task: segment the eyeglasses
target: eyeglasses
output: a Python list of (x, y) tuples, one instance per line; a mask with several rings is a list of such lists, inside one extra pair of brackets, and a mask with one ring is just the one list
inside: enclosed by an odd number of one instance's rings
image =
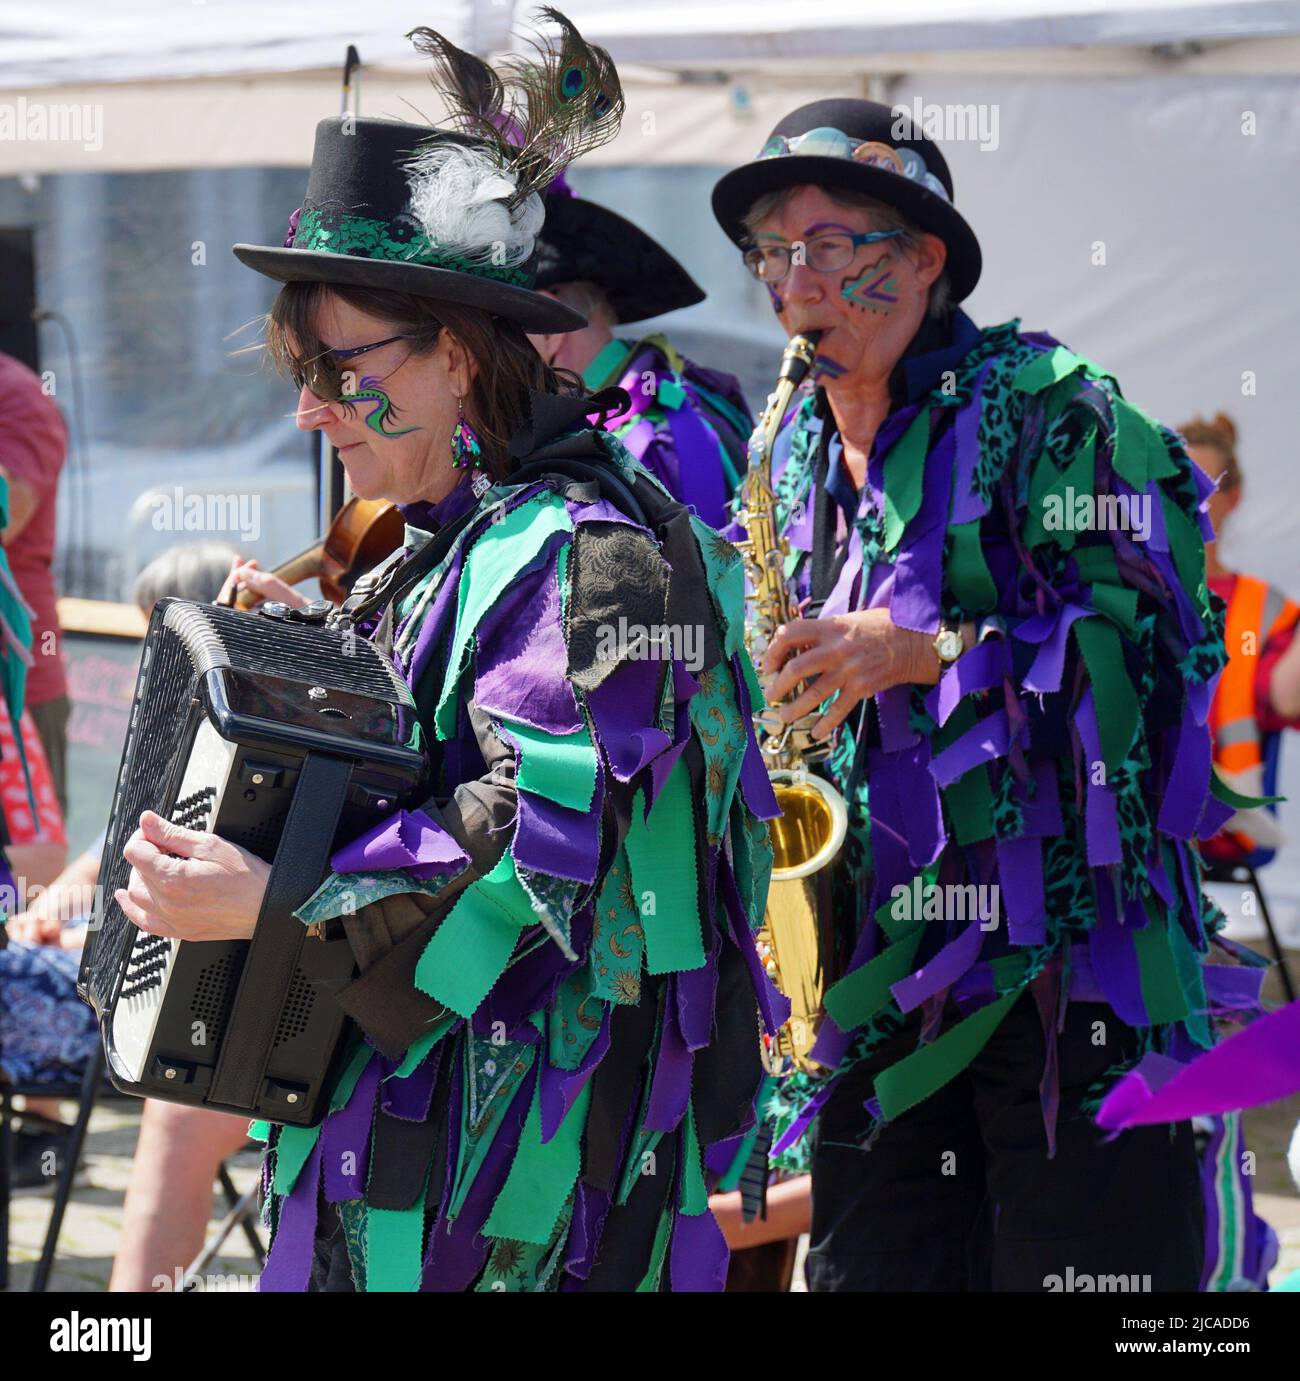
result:
[(415, 336), (409, 333), (392, 336), (376, 342), (343, 350), (328, 350), (308, 361), (294, 361), (290, 367), (290, 377), (300, 391), (304, 386), (320, 400), (330, 402), (341, 401), (357, 391), (355, 378), (350, 370), (343, 368), (348, 362), (368, 352), (400, 340), (413, 340)]
[(836, 233), (821, 235), (793, 245), (767, 243), (747, 248), (743, 257), (745, 265), (756, 278), (769, 285), (779, 282), (789, 273), (793, 251), (802, 245), (803, 254), (801, 262), (818, 272), (828, 273), (847, 268), (860, 246), (892, 239), (905, 234), (899, 229), (851, 234)]

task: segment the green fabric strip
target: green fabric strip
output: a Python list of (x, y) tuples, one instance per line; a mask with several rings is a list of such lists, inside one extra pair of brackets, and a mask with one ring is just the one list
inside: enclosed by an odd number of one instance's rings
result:
[(883, 470), (885, 521), (885, 551), (890, 552), (896, 548), (907, 525), (919, 510), (922, 498), (925, 466), (930, 432), (930, 412), (923, 408), (885, 458)]
[(320, 1129), (318, 1125), (313, 1127), (300, 1127), (282, 1126), (276, 1144), (276, 1157), (272, 1191), (278, 1195), (286, 1195), (292, 1192), (294, 1185), (319, 1137)]
[(689, 1102), (683, 1124), (681, 1142), (680, 1212), (687, 1216), (700, 1216), (708, 1211), (708, 1194), (704, 1177), (701, 1152), (696, 1125), (692, 1098)]
[(513, 855), (508, 849), (493, 870), (467, 887), (427, 944), (416, 967), (416, 986), (460, 1016), (471, 1017), (508, 964), (522, 930), (537, 918), (516, 874)]
[(948, 530), (950, 545), (946, 569), (949, 584), (954, 596), (965, 612), (973, 616), (989, 613), (996, 605), (997, 591), (983, 553), (980, 531), (982, 520), (977, 519), (967, 523), (951, 525)]
[(885, 1120), (892, 1120), (934, 1093), (968, 1065), (986, 1044), (1021, 994), (1018, 990), (1003, 996), (956, 1024), (936, 1040), (898, 1061), (880, 1074), (876, 1079), (874, 1089)]
[(911, 972), (924, 927), (924, 921), (917, 921), (909, 931), (860, 968), (842, 978), (827, 990), (824, 1000), (825, 1009), (841, 1030), (850, 1031), (863, 1023), (886, 1005), (891, 999), (890, 987)]
[(484, 531), (469, 551), (459, 583), (457, 617), (444, 682), (434, 718), (438, 740), (446, 740), (454, 732), (456, 716), (456, 690), (468, 656), (473, 636), (482, 617), (489, 611), (556, 532), (573, 532), (573, 523), (563, 500), (549, 491), (541, 491), (536, 497), (503, 514)]
[(1118, 633), (1113, 625), (1098, 617), (1088, 617), (1075, 620), (1072, 627), (1087, 669), (1094, 693), (1096, 717), (1107, 775), (1117, 772), (1129, 752), (1139, 725), (1140, 708), (1136, 694), (1126, 671)]
[(1240, 810), (1248, 809), (1263, 805), (1287, 801), (1287, 796), (1275, 795), (1254, 797), (1242, 794), (1227, 785), (1212, 766), (1210, 786), (1212, 794), (1219, 800)]
[(544, 1245), (551, 1240), (556, 1224), (581, 1170), (581, 1146), (593, 1083), (589, 1079), (550, 1142), (541, 1141), (540, 1078), (510, 1171), (483, 1230), (483, 1235)]
[(375, 1052), (373, 1048), (363, 1040), (358, 1040), (341, 1077), (334, 1089), (330, 1099), (330, 1111), (335, 1111), (344, 1107), (350, 1100), (360, 1077)]
[(1020, 392), (1035, 394), (1057, 383), (1083, 366), (1087, 362), (1064, 346), (1057, 346), (1039, 354), (1017, 373), (1013, 381), (1013, 387)]
[(435, 1044), (443, 1038), (459, 1018), (455, 1013), (449, 1013), (435, 1021), (434, 1025), (411, 1045), (398, 1069), (389, 1078), (403, 1079), (409, 1076), (426, 1058)]
[(421, 1192), (412, 1206), (403, 1210), (370, 1209), (367, 1216), (366, 1235), (366, 1292), (415, 1292), (421, 1285), (425, 1218), (425, 1193)]
[(1136, 589), (1122, 585), (1098, 582), (1091, 585), (1090, 598), (1091, 605), (1120, 627), (1131, 637), (1136, 637), (1138, 594)]
[(253, 1120), (249, 1125), (246, 1135), (251, 1140), (265, 1144), (269, 1138), (271, 1125), (268, 1121), (260, 1120)]
[(548, 733), (516, 720), (500, 720), (503, 729), (519, 743), (520, 760), (516, 786), (569, 808), (585, 812), (590, 810), (596, 784), (596, 753), (590, 734), (585, 726), (567, 735)]
[(952, 825), (957, 844), (965, 845), (992, 838), (994, 834), (993, 815), (993, 794), (990, 782), (987, 763), (980, 762), (940, 792)]
[(464, 1077), (460, 1115), (461, 1131), (456, 1166), (446, 1210), (447, 1220), (454, 1220), (459, 1214), (496, 1136), (536, 1057), (536, 1047), (522, 1042), (512, 1045), (512, 1060), (523, 1065), (522, 1073), (512, 1070), (497, 1094), (478, 1110), (478, 1123), (471, 1125), (471, 1091), (473, 1074), (469, 1051), (472, 1036), (464, 1042)]
[(697, 866), (700, 845), (696, 837), (689, 770), (683, 756), (679, 758), (656, 799), (648, 821), (643, 823), (644, 793), (638, 788), (633, 802), (632, 817), (625, 844), (631, 868), (633, 895), (642, 912), (647, 968), (652, 975), (701, 968), (705, 962), (699, 904)]
[(1208, 596), (1206, 588), (1204, 543), (1198, 528), (1175, 502), (1162, 492), (1160, 496), (1170, 550), (1177, 572), (1188, 594), (1202, 611), (1208, 610)]
[[(1039, 456), (1031, 481), (1030, 494), (1022, 540), (1030, 548), (1047, 541), (1054, 542), (1065, 550), (1072, 550), (1081, 532), (1092, 530), (1076, 523), (1074, 508), (1078, 497), (1093, 495), (1095, 484), (1095, 442), (1091, 434), (1079, 447), (1064, 471), (1058, 473), (1053, 463), (1045, 453)], [(1055, 526), (1046, 525), (1050, 506)]]
[(616, 383), (632, 353), (633, 347), (624, 341), (614, 338), (609, 341), (588, 364), (582, 375), (584, 385), (590, 392), (596, 392), (607, 383)]
[(1141, 992), (1152, 1026), (1182, 1021), (1189, 1013), (1189, 1007), (1183, 989), (1170, 943), (1169, 926), (1163, 915), (1152, 916), (1148, 911), (1148, 925), (1131, 931), (1138, 962)]
[(532, 286), (531, 276), (521, 268), (484, 262), (438, 248), (422, 233), (406, 238), (392, 234), (397, 227), (389, 221), (346, 214), (331, 218), (327, 227), (319, 210), (305, 208), (300, 215), (292, 248), (302, 250), (443, 268), (504, 282), (527, 288)]

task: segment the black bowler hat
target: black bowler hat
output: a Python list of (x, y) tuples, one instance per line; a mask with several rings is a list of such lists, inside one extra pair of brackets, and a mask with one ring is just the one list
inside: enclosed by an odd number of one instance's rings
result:
[(235, 245), (240, 261), (273, 279), (389, 289), (479, 308), (536, 333), (569, 331), (586, 324), (582, 315), (534, 290), (537, 236), (544, 220), (543, 193), (572, 159), (612, 138), (618, 131), (624, 104), (620, 81), (607, 52), (586, 42), (564, 15), (546, 6), (540, 15), (559, 28), (558, 38), (535, 38), (529, 61), (508, 61), (498, 71), (430, 29), (420, 27), (407, 35), (434, 64), (433, 81), (444, 97), (454, 129), (437, 129), (392, 121), (338, 117), (320, 122), (304, 204), (292, 217), (282, 246)]
[(640, 227), (603, 206), (574, 195), (562, 177), (547, 193), (545, 223), (539, 238), (535, 286), (540, 289), (563, 283), (590, 281), (602, 289), (621, 323), (631, 323), (703, 302), (706, 294), (677, 259)]
[(290, 233), (281, 247), (236, 244), (233, 252), (244, 264), (280, 282), (307, 281), (394, 290), (474, 307), (513, 320), (528, 331), (539, 333), (573, 331), (586, 323), (581, 314), (533, 289), (536, 251), (515, 267), (493, 262), (491, 240), (471, 255), (434, 244), (413, 208), (409, 167), (416, 156), (438, 142), (474, 150), (474, 141), (460, 134), (386, 120), (337, 117), (320, 121), (304, 204), (290, 220)]
[(954, 207), (952, 177), (940, 148), (915, 127), (907, 110), (861, 99), (833, 98), (806, 104), (778, 122), (757, 158), (723, 175), (711, 195), (714, 213), (726, 234), (740, 246), (749, 238), (742, 220), (760, 196), (782, 188), (810, 184), (825, 188), (857, 190), (897, 209), (917, 226), (942, 238), (948, 250), (946, 265), (954, 301), (962, 301), (974, 288), (981, 272), (981, 252), (974, 232)]

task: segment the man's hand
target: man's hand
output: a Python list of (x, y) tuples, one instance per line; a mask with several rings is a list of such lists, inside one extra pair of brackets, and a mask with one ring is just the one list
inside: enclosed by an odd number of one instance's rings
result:
[(828, 738), (863, 698), (904, 683), (936, 684), (941, 668), (931, 636), (894, 626), (886, 609), (873, 609), (816, 619), (797, 619), (777, 630), (762, 659), (761, 674), (773, 678), (764, 685), (769, 702), (776, 705), (801, 682), (808, 681), (808, 687), (789, 704), (781, 707), (781, 717), (785, 724), (809, 714), (838, 691), (838, 697), (810, 730), (816, 739)]
[(43, 917), (26, 912), (21, 912), (9, 919), (5, 927), (8, 937), (12, 940), (20, 940), (39, 945), (59, 945), (62, 922), (58, 917)]
[(245, 850), (214, 835), (181, 827), (148, 810), (141, 816), (140, 825), (123, 850), (124, 858), (133, 865), (127, 888), (114, 893), (126, 916), (139, 928), (153, 934), (189, 940), (247, 939), (253, 935), (271, 866)]

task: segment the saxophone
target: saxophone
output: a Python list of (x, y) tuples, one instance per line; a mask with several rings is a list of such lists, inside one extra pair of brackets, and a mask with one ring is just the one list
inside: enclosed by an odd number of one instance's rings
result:
[[(774, 1075), (819, 1067), (809, 1056), (823, 1007), (824, 971), (815, 876), (838, 856), (848, 828), (845, 799), (831, 784), (809, 772), (808, 766), (828, 756), (831, 744), (812, 739), (810, 729), (820, 715), (819, 710), (786, 725), (775, 707), (765, 707), (754, 716), (756, 733), (782, 814), (768, 825), (775, 858), (764, 922), (756, 940), (769, 976), (791, 1001), (791, 1017), (772, 1040), (763, 1042), (763, 1065)], [(745, 643), (757, 667), (777, 627), (799, 616), (783, 571), (789, 544), (778, 532), (771, 469), (772, 449), (793, 393), (810, 369), (821, 332), (794, 336), (785, 349), (776, 386), (750, 439), (739, 517), (748, 539), (737, 544), (747, 569), (752, 616), (746, 620)]]

